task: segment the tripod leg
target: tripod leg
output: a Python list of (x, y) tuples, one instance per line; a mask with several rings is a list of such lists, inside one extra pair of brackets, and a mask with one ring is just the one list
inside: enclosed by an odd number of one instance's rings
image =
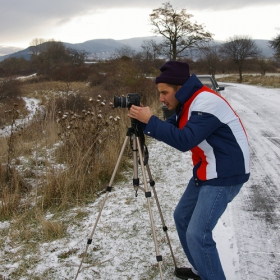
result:
[(152, 193), (148, 191), (148, 186), (145, 171), (144, 165), (142, 152), (139, 138), (134, 136), (134, 141), (136, 137), (136, 141), (138, 149), (139, 154), (140, 162), (143, 178), (144, 187), (145, 191), (145, 195), (147, 199), (148, 208), (149, 212), (150, 219), (154, 242), (156, 254), (156, 260), (157, 258), (160, 274), (162, 280), (163, 278), (163, 274), (161, 265), (162, 257), (159, 253), (158, 244), (155, 231), (154, 221), (152, 213), (150, 200), (151, 194)]
[(176, 262), (176, 261), (172, 248), (168, 233), (168, 229), (165, 223), (163, 215), (161, 209), (157, 194), (156, 190), (155, 189), (155, 183), (152, 177), (151, 171), (149, 166), (150, 165), (146, 164), (146, 168), (149, 178), (151, 187), (152, 187), (153, 192), (156, 202), (160, 216), (162, 224), (163, 230), (165, 232), (167, 240), (170, 250), (173, 260), (175, 268), (177, 267)]
[(109, 192), (111, 192), (113, 182), (117, 171), (123, 154), (129, 138), (129, 136), (126, 136), (120, 153), (116, 164), (110, 180), (109, 184), (107, 188), (106, 194), (104, 198), (99, 212), (97, 218), (90, 236), (87, 242), (86, 248), (83, 254), (83, 256), (77, 272), (75, 279), (76, 280), (80, 271), (82, 264), (87, 253), (88, 248), (89, 246), (92, 242), (92, 238), (93, 236), (99, 220), (106, 201), (108, 196)]

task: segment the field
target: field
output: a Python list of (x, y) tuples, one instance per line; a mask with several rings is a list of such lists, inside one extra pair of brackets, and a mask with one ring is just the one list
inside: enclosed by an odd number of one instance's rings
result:
[[(110, 94), (99, 86), (91, 87), (88, 83), (38, 82), (21, 81), (20, 83), (11, 84), (17, 93), (6, 102), (1, 102), (1, 132), (0, 145), (1, 163), (0, 168), (1, 184), (1, 197), (0, 222), (2, 257), (0, 264), (0, 273), (3, 279), (52, 279), (54, 271), (44, 263), (45, 269), (40, 270), (38, 264), (42, 245), (48, 251), (59, 252), (56, 256), (65, 266), (72, 256), (81, 254), (81, 248), (75, 245), (62, 249), (56, 242), (69, 239), (79, 227), (85, 227), (79, 222), (88, 219), (92, 213), (95, 218), (96, 212), (89, 213), (93, 203), (98, 202), (105, 190), (113, 170), (128, 127), (130, 122), (125, 108), (112, 109), (113, 94), (121, 95), (125, 90), (119, 90)], [(126, 182), (131, 174), (131, 150), (128, 146), (124, 154), (116, 180), (118, 182)], [(243, 77), (246, 83), (278, 88), (280, 83), (278, 76), (265, 78), (251, 75)], [(149, 85), (147, 90), (149, 94), (143, 98), (145, 104), (150, 104), (155, 115), (161, 115), (160, 107), (154, 85)], [(231, 82), (234, 77), (217, 78), (219, 82), (227, 80)], [(87, 237), (83, 229), (79, 235), (81, 240)], [(123, 208), (131, 203), (131, 198), (126, 198)], [(158, 269), (154, 268), (148, 273), (153, 280), (153, 274)], [(68, 279), (69, 275), (62, 275), (60, 279)], [(136, 223), (133, 227), (138, 231), (140, 226)], [(108, 234), (107, 230), (105, 225), (103, 229), (105, 235)], [(86, 225), (91, 228), (93, 220)], [(141, 215), (140, 209), (134, 211)], [(73, 269), (69, 273), (73, 276)], [(105, 213), (110, 214), (110, 209)]]
[[(257, 85), (265, 87), (269, 87), (278, 88), (280, 87), (280, 74), (278, 73), (267, 73), (266, 75), (254, 74), (256, 75), (250, 74), (244, 74), (243, 77), (243, 84)], [(238, 82), (239, 76), (237, 75), (223, 75), (221, 74), (216, 76), (217, 80), (217, 81), (224, 82)]]

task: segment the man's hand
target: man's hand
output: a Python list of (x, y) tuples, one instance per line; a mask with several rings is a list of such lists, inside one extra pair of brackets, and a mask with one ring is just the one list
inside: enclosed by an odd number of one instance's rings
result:
[(152, 115), (152, 113), (150, 107), (141, 107), (133, 105), (132, 105), (129, 110), (129, 112), (128, 116), (132, 118), (136, 119), (143, 123), (145, 123), (147, 124)]

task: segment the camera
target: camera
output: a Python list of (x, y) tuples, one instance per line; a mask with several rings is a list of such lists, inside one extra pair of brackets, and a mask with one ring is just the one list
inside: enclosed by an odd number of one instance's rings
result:
[(130, 93), (126, 96), (128, 97), (123, 96), (119, 97), (118, 96), (114, 96), (114, 108), (120, 107), (123, 108), (129, 108), (133, 105), (138, 106), (140, 106), (140, 102), (141, 96), (139, 94), (135, 93)]

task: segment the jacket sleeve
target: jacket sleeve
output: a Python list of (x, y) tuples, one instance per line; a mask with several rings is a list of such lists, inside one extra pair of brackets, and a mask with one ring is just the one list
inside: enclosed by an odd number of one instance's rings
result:
[(208, 113), (196, 112), (192, 112), (189, 120), (184, 128), (180, 129), (172, 123), (162, 121), (155, 116), (152, 116), (149, 121), (144, 130), (145, 134), (165, 143), (181, 151), (185, 152), (190, 150), (196, 146), (204, 140), (211, 134), (220, 126), (222, 125), (218, 118), (213, 115)]
[[(169, 123), (175, 126), (177, 126), (176, 114), (175, 113), (167, 119), (164, 121), (167, 123)], [(145, 133), (146, 128), (147, 124), (141, 122), (140, 125), (141, 123), (141, 127), (144, 133)]]
[(173, 114), (167, 119), (166, 119), (165, 123), (166, 122), (170, 123), (176, 126), (177, 125), (176, 114), (175, 113)]

